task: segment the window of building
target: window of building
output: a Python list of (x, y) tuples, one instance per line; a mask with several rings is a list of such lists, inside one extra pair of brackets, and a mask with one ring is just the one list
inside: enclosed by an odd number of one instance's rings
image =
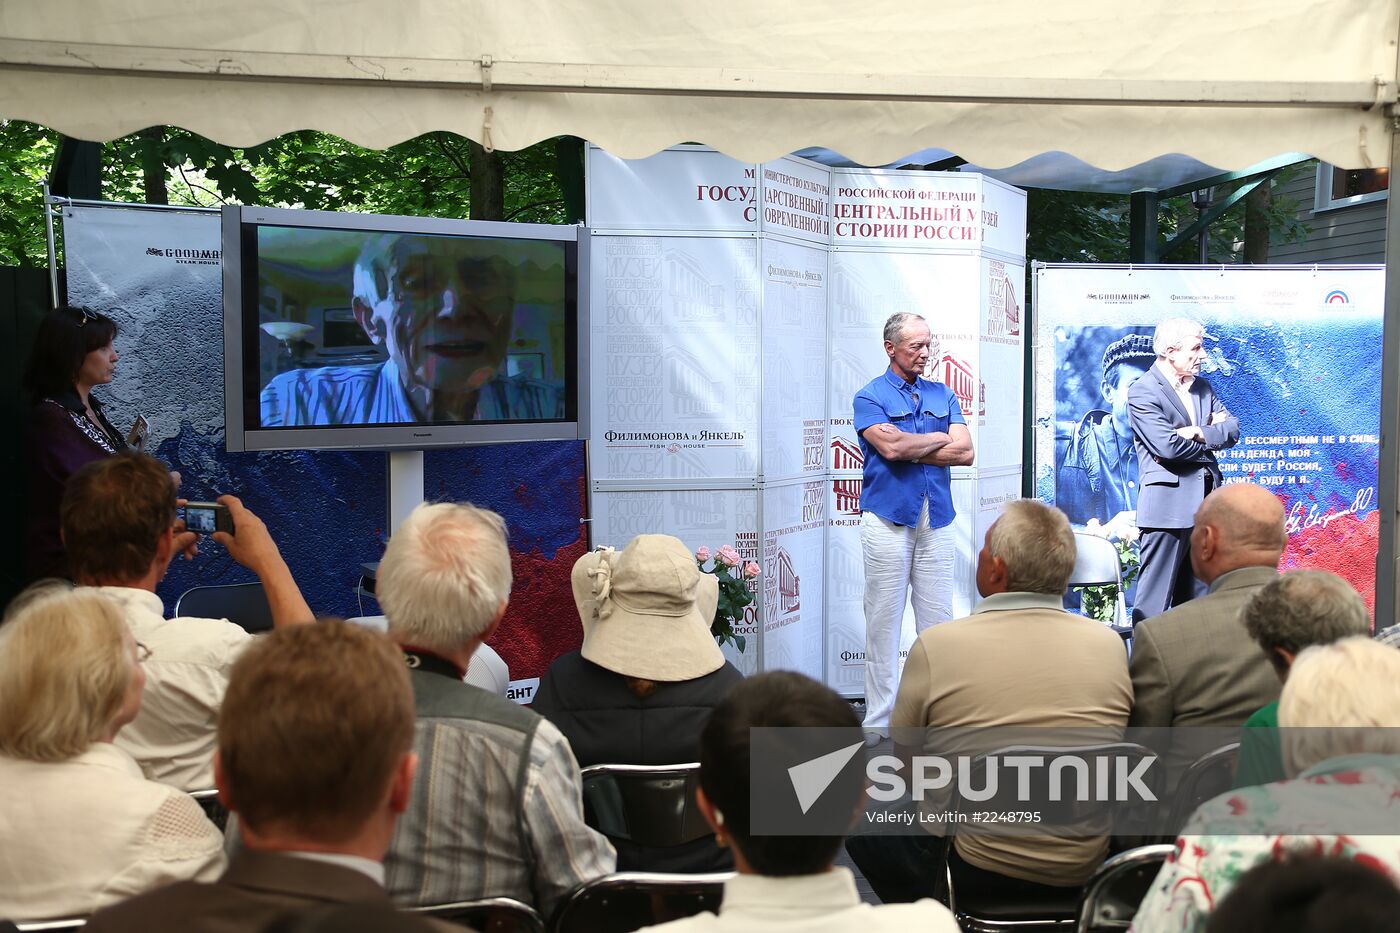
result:
[(1326, 164), (1319, 164), (1316, 189), (1315, 212), (1381, 200), (1388, 196), (1388, 168), (1353, 170), (1340, 169)]

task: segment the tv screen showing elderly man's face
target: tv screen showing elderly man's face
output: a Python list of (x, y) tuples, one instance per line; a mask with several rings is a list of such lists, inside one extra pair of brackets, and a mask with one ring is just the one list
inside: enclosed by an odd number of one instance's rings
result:
[[(253, 244), (257, 285), (245, 284), (245, 347), (257, 340), (257, 409), (262, 427), (557, 421), (569, 419), (576, 390), (572, 336), (577, 326), (577, 257), (572, 243), (551, 238), (387, 232), (262, 225)], [(256, 294), (256, 330), (248, 318), (248, 294)]]
[(362, 263), (373, 262), (370, 276), (357, 275), (357, 281), (374, 281), (374, 294), (356, 294), (356, 311), (372, 340), (383, 343), (406, 387), (475, 391), (492, 379), (505, 361), (515, 308), (516, 272), (512, 265), (501, 257), (475, 258), (451, 240), (400, 237), (392, 240), (381, 255), (362, 257)]

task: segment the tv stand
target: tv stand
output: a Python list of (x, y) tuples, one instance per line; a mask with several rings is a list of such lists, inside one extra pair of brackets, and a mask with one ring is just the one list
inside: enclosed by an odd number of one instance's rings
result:
[(419, 449), (388, 452), (388, 482), (386, 502), (387, 510), (387, 526), (390, 536), (395, 533), (413, 509), (424, 500), (424, 453)]

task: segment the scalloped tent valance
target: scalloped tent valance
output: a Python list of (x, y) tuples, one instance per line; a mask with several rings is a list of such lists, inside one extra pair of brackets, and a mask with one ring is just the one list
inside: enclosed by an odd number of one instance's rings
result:
[(318, 129), (379, 149), (433, 130), (450, 130), (500, 149), (513, 150), (562, 133), (583, 137), (622, 157), (642, 157), (679, 142), (703, 142), (744, 161), (762, 161), (810, 146), (826, 146), (864, 164), (885, 164), (935, 145), (983, 167), (1004, 167), (1050, 151), (1065, 152), (1102, 169), (1118, 170), (1169, 153), (1183, 153), (1211, 166), (1234, 170), (1295, 150), (1352, 169), (1388, 163), (1389, 105), (1395, 103), (1400, 0), (1187, 0), (952, 3), (725, 0), (691, 4), (628, 0), (586, 3), (551, 0), (421, 0), (394, 5), (362, 0), (284, 0), (276, 4), (154, 0), (50, 0), (0, 6), (0, 117), (34, 120), (78, 138), (108, 140), (151, 125), (178, 125), (227, 144), (248, 145), (297, 129)]

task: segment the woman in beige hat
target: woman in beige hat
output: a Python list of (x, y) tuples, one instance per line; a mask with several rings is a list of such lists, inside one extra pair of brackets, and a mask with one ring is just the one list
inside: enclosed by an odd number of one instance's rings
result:
[[(638, 535), (621, 551), (603, 547), (578, 559), (572, 571), (573, 592), (584, 630), (582, 650), (559, 657), (541, 680), (532, 709), (551, 720), (568, 739), (581, 766), (596, 764), (673, 764), (698, 761), (700, 733), (711, 710), (743, 676), (725, 660), (710, 631), (719, 593), (714, 576), (702, 572), (688, 547), (671, 535)], [(677, 868), (651, 850), (644, 856), (649, 870), (688, 871), (717, 870), (712, 845), (703, 864)], [(635, 868), (624, 851), (619, 846), (619, 871)]]

